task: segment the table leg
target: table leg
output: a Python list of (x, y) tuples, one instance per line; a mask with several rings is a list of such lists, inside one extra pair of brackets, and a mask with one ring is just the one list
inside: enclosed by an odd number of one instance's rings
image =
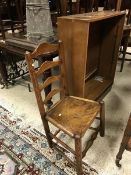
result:
[(123, 46), (123, 53), (121, 65), (120, 70), (120, 72), (122, 72), (125, 60), (126, 51), (128, 46), (128, 37), (129, 39), (128, 35), (126, 38), (125, 36), (123, 43), (124, 41)]
[(0, 73), (2, 80), (1, 84), (3, 84), (7, 89), (8, 87), (8, 76), (6, 67), (5, 62), (4, 64), (1, 54), (0, 56)]

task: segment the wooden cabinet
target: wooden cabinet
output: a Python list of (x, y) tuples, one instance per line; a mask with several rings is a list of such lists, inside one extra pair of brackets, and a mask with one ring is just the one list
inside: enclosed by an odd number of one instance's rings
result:
[(64, 57), (62, 58), (65, 63), (66, 67), (68, 84), (69, 90), (70, 95), (74, 95), (76, 96), (83, 97), (91, 99), (96, 100), (100, 99), (105, 93), (109, 91), (113, 83), (115, 74), (118, 52), (122, 34), (125, 16), (124, 12), (103, 11), (99, 12), (90, 13), (61, 17), (58, 18), (58, 34), (59, 40), (61, 40), (65, 49), (59, 51), (64, 53)]

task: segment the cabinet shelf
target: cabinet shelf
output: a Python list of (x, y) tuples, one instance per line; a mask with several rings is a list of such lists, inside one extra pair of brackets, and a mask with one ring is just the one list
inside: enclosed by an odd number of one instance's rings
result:
[(96, 100), (100, 98), (101, 94), (104, 94), (107, 89), (112, 86), (112, 80), (104, 80), (101, 82), (97, 80), (93, 79), (91, 79), (85, 83), (85, 92), (84, 97), (89, 99)]

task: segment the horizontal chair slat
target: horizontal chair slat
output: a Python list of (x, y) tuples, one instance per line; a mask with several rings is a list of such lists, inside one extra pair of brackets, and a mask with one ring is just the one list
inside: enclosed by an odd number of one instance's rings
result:
[(47, 96), (44, 101), (44, 104), (48, 104), (47, 103), (53, 96), (62, 91), (63, 91), (62, 87), (61, 89), (55, 89), (50, 92)]
[(52, 54), (56, 52), (58, 52), (58, 44), (43, 43), (41, 43), (35, 50), (31, 55), (32, 58), (36, 58), (41, 55), (47, 55), (52, 53)]
[(42, 85), (42, 82), (39, 86), (39, 87), (41, 91), (46, 87), (51, 84), (55, 81), (60, 80), (61, 76), (59, 75), (57, 76), (52, 76), (46, 79)]
[(50, 132), (50, 136), (63, 146), (72, 153), (75, 154), (74, 150), (71, 148), (65, 143), (61, 141), (61, 140), (51, 133)]
[(41, 75), (43, 73), (47, 70), (60, 65), (61, 63), (61, 61), (53, 61), (55, 62), (49, 61), (47, 61), (43, 63), (40, 67), (36, 73), (37, 76)]

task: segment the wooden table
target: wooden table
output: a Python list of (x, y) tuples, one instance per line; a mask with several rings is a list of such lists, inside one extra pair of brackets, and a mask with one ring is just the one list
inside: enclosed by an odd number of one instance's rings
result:
[[(17, 34), (13, 36), (14, 35), (6, 35), (8, 36), (7, 39), (3, 40), (0, 40), (0, 73), (3, 81), (3, 85), (7, 88), (8, 88), (9, 82), (14, 80), (20, 76), (21, 75), (15, 75), (15, 71), (14, 74), (14, 76), (10, 77), (10, 73), (7, 70), (7, 63), (11, 65), (14, 65), (14, 67), (16, 66), (15, 64), (21, 60), (24, 60), (24, 57), (25, 49), (19, 46), (21, 44), (17, 45), (17, 43), (26, 43), (24, 47), (25, 47), (30, 51), (34, 50), (34, 48), (38, 45), (27, 43), (29, 42), (26, 42), (26, 38), (23, 35)], [(30, 44), (32, 46), (30, 48), (26, 46), (27, 45), (29, 45)]]
[[(25, 57), (25, 51), (31, 51), (31, 52), (37, 47), (38, 43), (36, 42), (30, 41), (22, 34), (16, 34), (12, 35), (8, 35), (4, 41), (2, 40), (0, 40), (0, 73), (3, 81), (4, 87), (8, 88), (9, 83), (14, 81), (17, 78), (22, 76), (28, 72), (27, 66), (26, 68), (25, 66), (25, 71), (24, 71), (21, 66), (21, 70), (18, 70), (17, 65), (18, 62), (22, 61), (24, 62), (23, 65), (26, 66)], [(42, 62), (47, 60), (51, 60), (55, 57), (58, 56), (58, 53), (54, 52), (54, 53), (50, 55), (50, 54), (41, 57), (39, 61)], [(7, 69), (7, 63), (13, 67), (14, 72), (13, 72), (10, 74)], [(48, 71), (46, 71), (43, 78), (46, 79), (49, 75), (50, 77), (51, 72), (49, 69)], [(45, 95), (46, 95), (50, 92), (51, 88), (51, 86), (49, 86), (45, 91)]]

